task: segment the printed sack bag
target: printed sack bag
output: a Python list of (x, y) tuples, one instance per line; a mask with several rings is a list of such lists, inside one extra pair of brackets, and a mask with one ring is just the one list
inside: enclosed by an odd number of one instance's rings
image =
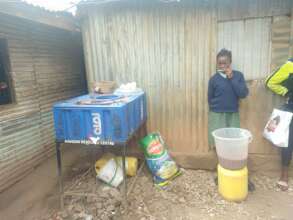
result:
[(156, 186), (163, 187), (167, 185), (172, 179), (180, 175), (181, 171), (175, 162), (170, 156), (167, 149), (165, 144), (160, 134), (158, 133), (152, 133), (140, 140), (140, 146), (144, 153), (148, 167), (152, 174)]

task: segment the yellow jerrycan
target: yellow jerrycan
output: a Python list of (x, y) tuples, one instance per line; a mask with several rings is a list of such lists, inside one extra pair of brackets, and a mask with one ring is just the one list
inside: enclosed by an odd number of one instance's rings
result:
[[(122, 157), (117, 157), (114, 155), (110, 153), (105, 153), (100, 159), (96, 161), (95, 166), (96, 173), (98, 174), (100, 170), (110, 159), (115, 158), (115, 160), (121, 167), (122, 165)], [(138, 159), (134, 157), (126, 157), (126, 172), (128, 176), (135, 176), (137, 171), (138, 165)]]
[(218, 166), (218, 190), (221, 196), (225, 199), (229, 201), (231, 201), (240, 202), (246, 199), (248, 192), (248, 171), (247, 167), (245, 167), (239, 170), (231, 170), (225, 169), (219, 165)]

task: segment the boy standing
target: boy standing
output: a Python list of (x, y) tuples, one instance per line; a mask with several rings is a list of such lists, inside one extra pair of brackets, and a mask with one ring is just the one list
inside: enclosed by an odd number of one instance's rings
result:
[[(217, 72), (210, 78), (208, 88), (208, 93), (209, 115), (208, 123), (209, 143), (210, 147), (214, 147), (214, 139), (212, 135), (212, 132), (217, 129), (222, 128), (233, 127), (238, 128), (240, 127), (239, 104), (240, 99), (246, 98), (249, 92), (244, 78), (243, 73), (232, 69), (231, 65), (232, 63), (232, 55), (231, 51), (225, 49), (221, 49), (217, 56)], [(248, 187), (249, 191), (254, 191), (255, 187), (253, 183), (249, 179), (248, 183)], [(217, 185), (217, 177), (215, 180)]]
[(240, 128), (239, 105), (239, 100), (245, 98), (248, 94), (248, 89), (246, 85), (244, 77), (242, 73), (231, 68), (232, 58), (232, 54), (230, 50), (222, 49), (217, 55), (217, 72), (210, 78), (208, 88), (209, 119), (208, 121), (209, 137), (209, 143), (210, 147), (214, 147), (214, 141), (213, 137), (211, 133), (215, 130), (220, 128), (231, 127)]

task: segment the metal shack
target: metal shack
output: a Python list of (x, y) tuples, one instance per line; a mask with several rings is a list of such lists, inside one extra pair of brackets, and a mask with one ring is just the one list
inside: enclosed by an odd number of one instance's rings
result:
[(160, 131), (178, 162), (185, 167), (200, 168), (213, 168), (216, 162), (214, 152), (209, 149), (207, 141), (208, 108), (207, 99), (207, 87), (209, 78), (215, 71), (215, 59), (217, 51), (224, 47), (233, 51), (233, 67), (244, 72), (250, 91), (250, 96), (241, 103), (241, 117), (242, 127), (251, 130), (255, 138), (250, 148), (250, 163), (251, 167), (260, 169), (275, 168), (278, 163), (277, 151), (262, 136), (263, 128), (274, 106), (277, 106), (284, 101), (275, 96), (264, 87), (264, 79), (272, 70), (292, 56), (293, 28), (292, 1), (288, 0), (187, 0), (153, 0), (149, 1), (137, 0), (83, 0), (78, 7), (78, 15), (81, 22), (88, 86), (95, 80), (114, 80), (119, 83), (124, 82), (135, 81), (147, 92), (149, 116), (148, 131)]
[(38, 7), (31, 6), (20, 1), (0, 2), (0, 91), (1, 95), (0, 104), (0, 191), (19, 180), (39, 164), (55, 152), (53, 123), (52, 104), (56, 101), (79, 95), (85, 92), (86, 88), (84, 73), (81, 35), (75, 23), (74, 18), (70, 14), (50, 12)]

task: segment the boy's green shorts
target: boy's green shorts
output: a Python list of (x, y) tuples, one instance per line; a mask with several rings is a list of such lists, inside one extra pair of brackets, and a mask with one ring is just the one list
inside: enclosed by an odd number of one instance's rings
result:
[(240, 120), (239, 113), (237, 112), (233, 112), (219, 113), (210, 111), (209, 113), (208, 122), (208, 137), (209, 145), (210, 147), (214, 147), (215, 143), (214, 144), (214, 139), (212, 135), (212, 132), (215, 130), (220, 128), (233, 127), (239, 128), (240, 126)]

